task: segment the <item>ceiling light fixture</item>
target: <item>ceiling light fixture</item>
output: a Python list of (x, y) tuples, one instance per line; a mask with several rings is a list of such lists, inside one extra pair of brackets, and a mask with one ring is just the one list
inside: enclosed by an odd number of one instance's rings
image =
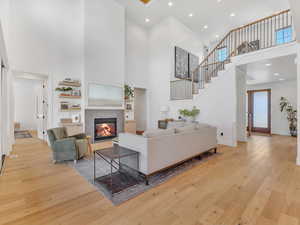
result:
[(286, 80), (283, 78), (278, 79), (281, 81), (282, 81)]
[(235, 13), (231, 13), (230, 16), (231, 17), (235, 17)]
[(204, 27), (204, 29), (208, 29), (208, 25), (204, 25), (203, 29)]
[(214, 36), (217, 38), (219, 38), (219, 35)]
[(168, 6), (171, 7), (173, 6), (173, 2), (169, 1), (171, 2), (168, 2)]
[(219, 3), (223, 0), (217, 0), (218, 4)]
[(274, 76), (279, 76), (281, 74), (277, 73), (274, 73)]
[(193, 17), (193, 13), (191, 13), (190, 12), (189, 17)]
[(265, 64), (267, 67), (269, 67), (273, 64), (270, 63)]

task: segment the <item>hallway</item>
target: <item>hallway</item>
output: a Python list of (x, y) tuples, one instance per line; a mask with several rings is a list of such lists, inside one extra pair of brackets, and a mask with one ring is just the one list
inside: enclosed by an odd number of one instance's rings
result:
[(242, 143), (236, 148), (220, 147), (220, 154), (159, 186), (119, 206), (115, 207), (72, 169), (64, 164), (52, 165), (51, 153), (46, 144), (36, 138), (18, 139), (13, 151), (14, 157), (7, 159), (4, 174), (0, 178), (0, 225), (7, 225), (93, 225), (99, 224), (112, 225), (146, 225), (150, 224), (185, 225), (247, 225), (300, 225), (300, 167), (295, 166), (296, 150), (296, 138), (277, 136), (270, 137), (262, 136), (253, 136), (248, 144)]

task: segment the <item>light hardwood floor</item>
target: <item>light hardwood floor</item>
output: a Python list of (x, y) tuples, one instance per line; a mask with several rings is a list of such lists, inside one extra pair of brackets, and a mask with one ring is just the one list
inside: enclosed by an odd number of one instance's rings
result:
[(4, 174), (0, 179), (0, 224), (13, 225), (158, 225), (300, 225), (300, 167), (295, 166), (296, 150), (296, 139), (289, 137), (275, 136), (271, 137), (253, 136), (248, 144), (243, 143), (236, 148), (220, 147), (220, 154), (159, 186), (119, 206), (115, 207), (72, 169), (65, 165), (52, 165), (51, 160), (51, 152), (45, 144), (36, 139), (28, 139), (18, 140), (13, 153), (19, 157), (7, 160)]

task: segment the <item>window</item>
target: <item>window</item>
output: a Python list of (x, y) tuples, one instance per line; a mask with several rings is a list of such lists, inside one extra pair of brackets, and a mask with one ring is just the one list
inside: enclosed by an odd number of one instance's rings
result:
[(221, 62), (225, 61), (227, 58), (227, 47), (221, 47), (223, 48), (219, 48), (218, 51), (218, 61)]
[(276, 44), (278, 45), (288, 43), (292, 41), (292, 27), (285, 27), (287, 28), (283, 28), (276, 31)]

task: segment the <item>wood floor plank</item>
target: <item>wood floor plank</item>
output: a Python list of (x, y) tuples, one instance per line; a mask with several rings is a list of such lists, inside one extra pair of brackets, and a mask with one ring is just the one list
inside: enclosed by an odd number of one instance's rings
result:
[(279, 220), (278, 225), (298, 225), (298, 219), (294, 217), (291, 217), (287, 215), (283, 214), (281, 214)]
[(13, 149), (13, 157), (7, 159), (4, 175), (0, 177), (0, 225), (153, 225), (295, 225), (300, 225), (300, 168), (295, 165), (296, 153), (296, 138), (275, 135), (271, 137), (263, 136), (254, 136), (250, 138), (248, 143), (241, 143), (235, 148), (219, 146), (219, 154), (158, 186), (116, 207), (72, 168), (65, 164), (53, 164), (49, 147), (43, 142), (36, 138), (18, 139)]

